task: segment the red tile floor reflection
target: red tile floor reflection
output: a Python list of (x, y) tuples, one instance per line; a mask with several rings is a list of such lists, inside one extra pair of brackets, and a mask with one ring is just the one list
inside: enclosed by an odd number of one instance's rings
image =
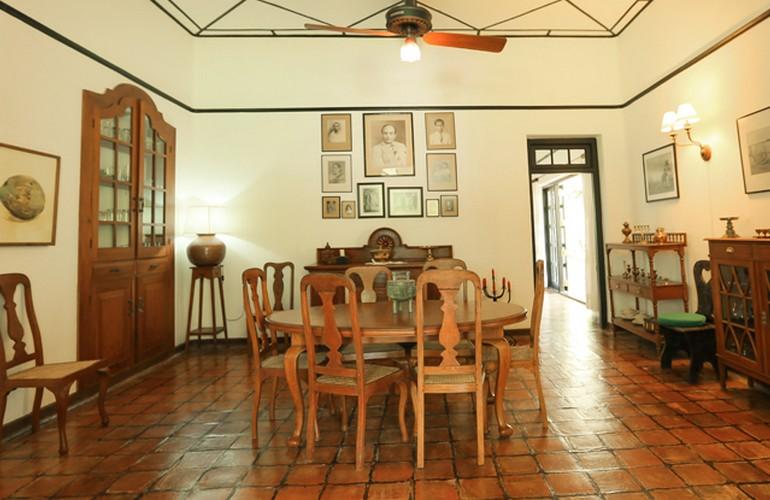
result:
[(744, 378), (732, 377), (729, 392), (722, 392), (710, 368), (706, 368), (699, 386), (686, 383), (686, 361), (676, 361), (672, 373), (659, 370), (652, 345), (627, 334), (612, 336), (599, 330), (579, 303), (548, 294), (543, 325), (543, 371), (551, 425), (545, 433), (538, 425), (530, 374), (513, 372), (505, 402), (515, 425), (514, 438), (500, 441), (490, 432), (485, 466), (475, 466), (474, 413), (468, 396), (428, 397), (426, 469), (414, 471), (414, 446), (400, 444), (396, 413), (396, 395), (372, 400), (367, 423), (369, 449), (365, 471), (353, 470), (355, 418), (346, 434), (341, 433), (339, 420), (323, 408), (320, 415), (321, 440), (312, 462), (301, 451), (285, 447), (293, 416), (287, 391), (280, 392), (276, 421), (270, 422), (263, 410), (259, 450), (251, 450), (249, 430), (250, 392), (249, 367), (244, 347), (197, 348), (113, 390), (108, 399), (112, 422), (108, 428), (100, 428), (93, 403), (72, 410), (69, 424), (70, 456), (58, 458), (55, 422), (49, 422), (40, 433), (5, 442), (0, 453), (0, 497), (250, 498), (254, 499), (323, 498), (428, 498), (432, 499), (554, 497), (679, 499), (683, 498), (770, 498), (770, 395), (747, 387)]

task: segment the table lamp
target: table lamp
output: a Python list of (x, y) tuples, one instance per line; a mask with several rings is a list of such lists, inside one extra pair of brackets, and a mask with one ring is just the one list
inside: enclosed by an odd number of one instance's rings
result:
[(202, 267), (219, 265), (224, 259), (226, 252), (226, 245), (216, 237), (217, 230), (221, 232), (223, 209), (217, 206), (191, 206), (188, 211), (185, 227), (185, 232), (198, 234), (196, 238), (191, 241), (187, 248), (187, 257), (193, 265)]

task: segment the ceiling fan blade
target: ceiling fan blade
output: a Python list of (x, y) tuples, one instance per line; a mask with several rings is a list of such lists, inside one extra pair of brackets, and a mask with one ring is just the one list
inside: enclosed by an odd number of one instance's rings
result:
[(304, 27), (310, 30), (318, 30), (331, 31), (345, 33), (361, 34), (377, 36), (386, 36), (390, 37), (397, 36), (396, 34), (386, 31), (352, 28), (329, 25), (317, 24), (305, 24)]
[(506, 44), (507, 39), (502, 37), (484, 36), (450, 33), (435, 32), (434, 31), (423, 34), (422, 38), (427, 44), (442, 46), (500, 53)]

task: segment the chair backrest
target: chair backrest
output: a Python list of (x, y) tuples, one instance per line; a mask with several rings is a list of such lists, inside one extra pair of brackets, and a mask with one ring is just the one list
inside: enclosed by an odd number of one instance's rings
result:
[(363, 288), (360, 295), (360, 303), (372, 303), (377, 302), (377, 295), (374, 286), (375, 281), (378, 275), (384, 274), (387, 280), (392, 280), (392, 273), (390, 269), (384, 266), (355, 266), (347, 269), (344, 275), (352, 280), (356, 274), (361, 281)]
[[(479, 277), (471, 271), (451, 269), (439, 270), (434, 269), (421, 273), (417, 280), (416, 311), (416, 324), (418, 375), (418, 384), (423, 385), (424, 376), (433, 374), (448, 375), (463, 373), (474, 373), (480, 381), (482, 366), (481, 294)], [(427, 284), (435, 284), (441, 296), (443, 317), (439, 332), (438, 341), (443, 348), (439, 366), (425, 366), (424, 345), (424, 312), (425, 306), (424, 295)], [(462, 365), (458, 359), (458, 353), (455, 348), (462, 338), (457, 322), (456, 312), (459, 307), (474, 309), (474, 330), (475, 356), (473, 365)], [(458, 306), (456, 299), (461, 287), (469, 282), (474, 286), (475, 300), (473, 304), (464, 303)]]
[[(435, 269), (440, 270), (449, 270), (453, 269), (460, 270), (467, 270), (467, 265), (463, 260), (454, 258), (439, 258), (426, 262), (423, 266), (423, 272), (429, 270)], [(467, 282), (463, 284), (463, 292), (462, 297), (464, 302), (468, 302)]]
[[(359, 389), (363, 392), (364, 382), (364, 364), (361, 334), (358, 318), (358, 304), (355, 285), (349, 278), (340, 275), (324, 273), (313, 273), (303, 277), (300, 284), (301, 304), (302, 315), (308, 359), (308, 372), (309, 384), (315, 385), (317, 375), (354, 378)], [(338, 327), (335, 312), (337, 307), (348, 308), (353, 343), (355, 350), (355, 369), (344, 365), (341, 350), (343, 346), (343, 337)], [(314, 335), (311, 321), (309, 299), (310, 292), (316, 292), (321, 301), (323, 314), (323, 325), (320, 338)], [(325, 364), (316, 364), (316, 344), (325, 346), (328, 350)], [(346, 290), (349, 300), (347, 304), (334, 304), (334, 298), (339, 288)]]
[(272, 312), (268, 296), (265, 271), (258, 268), (249, 268), (242, 272), (242, 282), (243, 304), (245, 313), (247, 329), (253, 354), (258, 366), (262, 354), (276, 347), (274, 342), (271, 346), (271, 337), (268, 333), (268, 329), (265, 317)]
[[(40, 332), (33, 306), (30, 281), (26, 275), (15, 273), (0, 275), (0, 292), (2, 296), (6, 317), (5, 330), (0, 325), (0, 384), (7, 378), (7, 370), (34, 360), (36, 365), (43, 365), (43, 352)], [(23, 286), (24, 309), (31, 330), (33, 343), (33, 350), (29, 353), (24, 338), (25, 331), (17, 311), (17, 305), (15, 301), (18, 286)], [(13, 351), (13, 357), (7, 359), (4, 346), (6, 333), (10, 339)]]
[(544, 262), (538, 259), (535, 266), (535, 292), (532, 309), (530, 317), (530, 334), (533, 351), (533, 361), (539, 362), (539, 353), (540, 335), (544, 296)]
[(289, 271), (288, 281), (289, 279), (289, 305), (288, 309), (294, 309), (294, 297), (295, 267), (293, 262), (267, 262), (263, 267), (266, 278), (269, 278), (272, 270), (272, 282), (273, 300), (271, 306), (274, 311), (286, 310), (286, 308), (283, 302), (285, 285), (285, 278), (284, 271), (287, 267)]
[(698, 302), (697, 313), (704, 315), (709, 322), (713, 321), (713, 301), (711, 283), (711, 278), (704, 280), (704, 272), (710, 272), (710, 260), (700, 260), (695, 262), (693, 270), (694, 280)]

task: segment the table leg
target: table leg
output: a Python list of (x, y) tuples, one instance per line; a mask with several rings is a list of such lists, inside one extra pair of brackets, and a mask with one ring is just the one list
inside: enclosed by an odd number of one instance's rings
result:
[(284, 361), (284, 365), (288, 387), (294, 404), (295, 414), (295, 423), (292, 435), (288, 440), (288, 446), (298, 447), (301, 443), (301, 436), (304, 417), (304, 405), (301, 390), (299, 383), (297, 365), (300, 354), (305, 350), (304, 346), (296, 345), (291, 345), (285, 353)]
[(498, 350), (498, 366), (495, 399), (495, 409), (499, 433), (501, 437), (510, 437), (513, 433), (513, 429), (511, 425), (507, 423), (504, 408), (504, 402), (505, 392), (510, 366), (511, 353), (509, 343), (503, 338), (485, 340), (484, 342), (493, 346)]

